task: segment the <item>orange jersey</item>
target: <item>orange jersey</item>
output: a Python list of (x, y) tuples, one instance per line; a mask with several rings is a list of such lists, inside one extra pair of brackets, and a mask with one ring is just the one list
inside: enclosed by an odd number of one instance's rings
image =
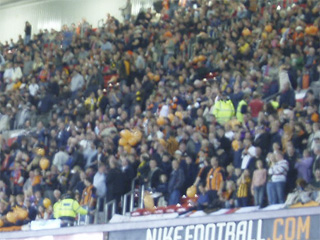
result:
[(211, 168), (212, 169), (208, 172), (207, 179), (207, 186), (206, 184), (207, 189), (212, 190), (214, 190), (219, 191), (222, 183), (223, 183), (223, 177), (221, 172), (221, 168), (219, 167), (215, 169)]

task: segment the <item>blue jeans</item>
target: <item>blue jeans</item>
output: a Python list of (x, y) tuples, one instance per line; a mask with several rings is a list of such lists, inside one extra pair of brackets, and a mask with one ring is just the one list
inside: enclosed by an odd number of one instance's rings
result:
[(24, 45), (26, 45), (30, 42), (31, 38), (31, 35), (26, 35), (24, 39)]
[(240, 197), (242, 198), (237, 198), (237, 205), (236, 203), (237, 207), (244, 207), (248, 206), (249, 198), (247, 197)]
[(275, 193), (276, 203), (279, 203), (280, 204), (285, 202), (285, 188), (286, 182), (275, 182), (273, 183), (274, 185)]
[(265, 185), (257, 187), (254, 187), (254, 202), (256, 206), (258, 206), (262, 207), (265, 193)]
[(275, 204), (275, 194), (274, 183), (272, 182), (268, 182), (267, 185), (267, 193), (268, 201), (269, 205), (274, 204)]
[(170, 193), (168, 204), (169, 205), (175, 205), (179, 203), (180, 202), (180, 198), (181, 194), (180, 195), (180, 190), (176, 190), (178, 189), (174, 190)]

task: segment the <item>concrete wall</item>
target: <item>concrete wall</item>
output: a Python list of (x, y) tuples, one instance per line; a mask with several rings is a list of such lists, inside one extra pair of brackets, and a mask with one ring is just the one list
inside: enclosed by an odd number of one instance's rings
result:
[(25, 21), (29, 21), (32, 26), (32, 33), (36, 33), (41, 29), (51, 29), (60, 30), (63, 24), (71, 25), (73, 23), (78, 23), (84, 16), (89, 23), (96, 27), (98, 26), (100, 20), (106, 18), (107, 13), (109, 13), (122, 21), (121, 13), (118, 9), (126, 4), (126, 0), (116, 0), (118, 1), (110, 0), (25, 0), (23, 1), (14, 2), (0, 5), (0, 14), (1, 18), (0, 25), (0, 42), (11, 39), (17, 40), (20, 33), (24, 38), (24, 31)]

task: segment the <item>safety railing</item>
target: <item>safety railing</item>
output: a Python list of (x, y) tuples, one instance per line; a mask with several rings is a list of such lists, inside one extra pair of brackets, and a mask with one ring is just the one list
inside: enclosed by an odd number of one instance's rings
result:
[[(136, 182), (138, 181), (138, 177), (137, 177), (133, 179), (131, 183), (131, 190), (122, 196), (121, 203), (122, 201), (122, 215), (124, 215), (128, 212), (132, 212), (134, 209), (134, 205), (135, 199), (137, 196)], [(128, 207), (127, 209), (128, 203), (128, 201), (130, 201), (129, 209)]]
[(139, 207), (140, 209), (144, 208), (144, 200), (143, 202), (145, 191), (145, 186), (143, 185), (142, 184), (140, 190), (139, 203)]
[(105, 223), (109, 222), (109, 221), (116, 212), (116, 205), (117, 203), (115, 199), (113, 200), (112, 200), (108, 202), (104, 205), (104, 221)]
[[(105, 197), (103, 198), (99, 198), (98, 197), (97, 202), (94, 215), (94, 224), (97, 224), (102, 223), (101, 219), (103, 218), (104, 221), (104, 217), (102, 217), (101, 218), (102, 213), (104, 215), (104, 208), (100, 207), (102, 206), (100, 205), (105, 206), (106, 202), (106, 198)], [(100, 209), (103, 209), (103, 211), (100, 212)]]
[[(75, 224), (78, 225), (88, 225), (90, 223), (89, 220), (90, 218), (89, 213), (85, 215), (81, 215), (79, 214), (77, 215), (77, 219)], [(89, 207), (85, 206), (82, 207), (85, 208), (87, 210), (89, 210)]]

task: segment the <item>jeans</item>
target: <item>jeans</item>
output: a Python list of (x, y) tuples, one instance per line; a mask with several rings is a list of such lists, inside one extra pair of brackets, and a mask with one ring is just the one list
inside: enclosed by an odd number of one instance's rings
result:
[(178, 189), (174, 190), (170, 193), (168, 204), (169, 205), (175, 205), (179, 203), (180, 202), (180, 198), (181, 194), (180, 195), (180, 190), (176, 190)]
[(285, 188), (286, 182), (275, 182), (272, 184), (274, 184), (276, 203), (284, 203), (285, 201)]
[(249, 198), (247, 197), (240, 197), (242, 198), (237, 198), (237, 205), (236, 203), (237, 207), (244, 207), (248, 206), (248, 202)]
[(30, 44), (29, 43), (31, 39), (31, 35), (26, 35), (24, 39), (24, 45)]
[(262, 207), (265, 193), (265, 185), (262, 186), (254, 187), (254, 203), (257, 207), (258, 206)]
[(268, 201), (269, 205), (274, 204), (275, 204), (275, 194), (274, 183), (272, 182), (268, 182), (267, 185), (267, 193)]

